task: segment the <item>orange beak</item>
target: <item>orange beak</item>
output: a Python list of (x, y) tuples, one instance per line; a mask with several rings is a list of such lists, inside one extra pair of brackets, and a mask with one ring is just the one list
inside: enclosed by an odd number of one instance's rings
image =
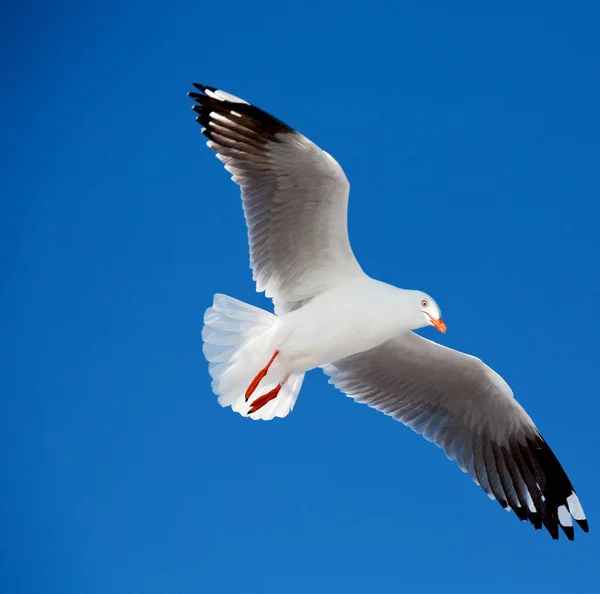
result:
[(446, 325), (444, 321), (440, 319), (434, 319), (431, 315), (427, 314), (429, 317), (432, 324), (436, 329), (442, 333), (446, 333), (447, 329)]

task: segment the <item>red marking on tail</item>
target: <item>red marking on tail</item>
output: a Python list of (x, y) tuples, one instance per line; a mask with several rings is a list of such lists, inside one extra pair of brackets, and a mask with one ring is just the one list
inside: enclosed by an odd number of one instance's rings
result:
[(251, 414), (259, 410), (269, 402), (277, 397), (281, 389), (283, 384), (278, 384), (277, 386), (266, 394), (257, 398), (251, 405), (248, 414)]
[(279, 350), (276, 350), (267, 364), (255, 377), (250, 384), (245, 393), (245, 401), (247, 402), (250, 397), (256, 389), (261, 381), (266, 375), (272, 363), (279, 353)]

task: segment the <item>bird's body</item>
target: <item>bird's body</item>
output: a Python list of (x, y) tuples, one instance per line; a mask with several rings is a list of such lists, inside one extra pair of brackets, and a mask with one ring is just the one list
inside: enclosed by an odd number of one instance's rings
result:
[(202, 93), (189, 93), (196, 102), (194, 109), (212, 148), (241, 188), (249, 239), (251, 264), (257, 289), (273, 299), (273, 314), (218, 293), (204, 315), (203, 341), (213, 388), (221, 403), (248, 418), (268, 420), (288, 415), (294, 407), (305, 373), (320, 366), (330, 378), (330, 382), (354, 399), (390, 415), (442, 448), (490, 497), (539, 530), (543, 525), (557, 539), (559, 526), (571, 541), (574, 536), (573, 519), (587, 532), (587, 520), (567, 475), (528, 415), (518, 403), (506, 381), (478, 358), (438, 345), (411, 332), (428, 324), (445, 333), (437, 303), (422, 291), (400, 289), (369, 277), (356, 261), (349, 242), (346, 225), (349, 184), (340, 165), (330, 155), (284, 123), (233, 95), (204, 85), (195, 85)]
[(313, 369), (375, 347), (414, 328), (414, 320), (407, 314), (409, 310), (401, 305), (413, 292), (403, 290), (361, 274), (356, 278), (318, 295), (304, 306), (280, 316), (280, 326), (274, 336), (272, 350), (279, 350), (290, 371), (303, 373)]

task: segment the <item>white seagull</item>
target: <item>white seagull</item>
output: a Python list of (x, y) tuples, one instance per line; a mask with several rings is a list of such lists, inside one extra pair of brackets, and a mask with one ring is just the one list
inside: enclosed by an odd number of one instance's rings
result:
[(208, 144), (239, 184), (248, 231), (251, 267), (257, 290), (273, 300), (274, 314), (218, 293), (204, 315), (203, 347), (217, 400), (247, 418), (268, 420), (288, 415), (293, 409), (306, 372), (320, 366), (334, 385), (350, 397), (395, 418), (444, 450), (490, 497), (539, 530), (543, 525), (556, 540), (560, 526), (570, 541), (574, 538), (573, 519), (587, 533), (588, 525), (581, 504), (563, 468), (505, 381), (478, 358), (441, 346), (412, 332), (430, 324), (443, 333), (447, 330), (434, 299), (421, 291), (400, 289), (367, 276), (358, 263), (350, 246), (347, 229), (349, 182), (336, 160), (294, 129), (243, 100), (209, 86), (193, 84), (198, 91), (189, 93)]

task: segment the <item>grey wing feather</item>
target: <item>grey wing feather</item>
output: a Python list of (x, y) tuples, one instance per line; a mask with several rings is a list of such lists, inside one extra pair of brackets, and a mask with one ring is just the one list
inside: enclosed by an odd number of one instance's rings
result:
[(273, 299), (276, 313), (293, 310), (311, 298), (348, 278), (359, 275), (362, 271), (351, 250), (347, 229), (347, 211), (349, 184), (342, 169), (334, 159), (305, 137), (274, 117), (236, 97), (205, 85), (194, 85), (203, 93), (189, 93), (197, 104), (193, 108), (198, 114), (197, 120), (203, 127), (203, 134), (209, 138), (208, 146), (214, 150), (241, 189), (250, 249), (250, 261), (257, 289)]
[(528, 415), (515, 399), (511, 389), (501, 377), (479, 359), (429, 341), (411, 332), (391, 340), (373, 349), (327, 365), (323, 369), (331, 377), (330, 382), (349, 396), (395, 418), (438, 446), (480, 485), (490, 498), (495, 499), (506, 509), (512, 509), (521, 520), (529, 520), (537, 530), (545, 526), (553, 538), (558, 538), (559, 525), (570, 540), (574, 539), (573, 518), (587, 533), (588, 525), (576, 494), (564, 470)]

